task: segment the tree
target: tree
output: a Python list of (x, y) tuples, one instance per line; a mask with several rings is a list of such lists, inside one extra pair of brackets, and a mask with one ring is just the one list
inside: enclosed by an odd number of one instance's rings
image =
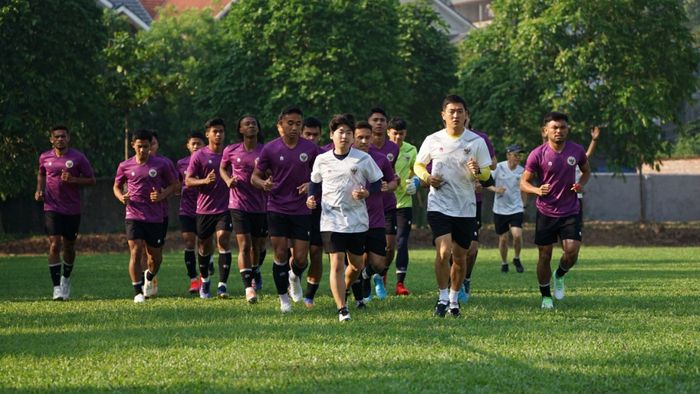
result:
[(608, 128), (601, 149), (606, 155), (609, 167), (616, 169), (655, 163), (670, 147), (661, 137), (661, 124), (675, 119), (681, 104), (690, 98), (698, 85), (694, 74), (698, 64), (698, 56), (688, 29), (684, 23), (688, 20), (681, 3), (676, 0), (646, 0), (628, 1), (606, 0), (497, 0), (492, 3), (495, 17), (491, 25), (470, 35), (461, 48), (460, 78), (461, 90), (471, 104), (475, 122), (497, 136), (496, 143), (501, 147), (506, 143), (519, 142), (534, 146), (540, 143), (539, 125), (541, 117), (546, 111), (559, 110), (569, 113), (572, 120), (572, 138), (581, 140), (591, 126), (605, 124)]
[(28, 0), (6, 0), (0, 6), (0, 101), (0, 155), (3, 159), (0, 169), (0, 201), (31, 189), (35, 181), (38, 152), (48, 149), (48, 130), (53, 124), (64, 123), (71, 129), (73, 145), (80, 145), (82, 138), (90, 136), (104, 110), (96, 81), (100, 68), (98, 54), (106, 39), (101, 23), (101, 12), (94, 3), (80, 0), (50, 1)]

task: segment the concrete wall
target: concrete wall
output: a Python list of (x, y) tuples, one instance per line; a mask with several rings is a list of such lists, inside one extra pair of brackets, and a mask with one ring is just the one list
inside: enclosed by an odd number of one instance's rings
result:
[[(649, 174), (643, 176), (643, 183), (646, 199), (645, 203), (646, 217), (647, 221), (700, 221), (700, 206), (697, 202), (700, 191), (700, 175), (683, 175)], [(609, 173), (596, 173), (591, 179), (585, 189), (584, 200), (584, 218), (588, 220), (609, 221), (639, 221), (640, 214), (639, 176), (635, 174), (614, 176)], [(81, 233), (118, 232), (124, 231), (124, 208), (112, 195), (112, 179), (100, 179), (96, 186), (83, 188), (83, 212), (81, 226)], [(0, 203), (0, 232), (9, 233), (43, 233), (43, 218), (42, 205), (33, 201), (31, 197), (13, 199)], [(483, 223), (492, 223), (492, 210), (493, 194), (487, 191), (484, 195), (483, 204)], [(177, 229), (179, 225), (177, 217), (179, 198), (170, 198), (170, 228)], [(425, 211), (419, 207), (414, 207), (415, 224), (425, 225)], [(532, 224), (535, 217), (534, 204), (531, 202), (526, 213), (526, 220)]]

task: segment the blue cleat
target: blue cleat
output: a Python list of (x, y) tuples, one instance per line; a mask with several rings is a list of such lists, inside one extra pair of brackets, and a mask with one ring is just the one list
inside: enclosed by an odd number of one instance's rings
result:
[(211, 282), (207, 281), (208, 282), (202, 282), (202, 283), (199, 290), (199, 294), (200, 298), (205, 299), (211, 298), (210, 290), (210, 286)]
[(387, 292), (384, 283), (383, 279), (380, 275), (376, 274), (374, 274), (372, 278), (374, 283), (375, 291), (376, 295), (379, 300), (384, 300), (387, 296)]

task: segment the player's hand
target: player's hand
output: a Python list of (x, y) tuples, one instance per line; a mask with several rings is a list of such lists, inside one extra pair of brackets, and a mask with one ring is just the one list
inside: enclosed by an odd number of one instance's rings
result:
[(406, 194), (409, 195), (414, 195), (417, 191), (416, 181), (416, 177), (411, 177), (413, 178), (406, 179)]
[(315, 196), (311, 195), (313, 196), (308, 196), (308, 197), (306, 201), (306, 206), (310, 209), (315, 209), (317, 205), (316, 201)]
[(156, 202), (160, 201), (161, 197), (160, 192), (154, 187), (152, 187), (152, 190), (150, 194), (150, 198), (151, 202)]
[(226, 182), (228, 187), (228, 188), (232, 188), (236, 187), (237, 182), (237, 178), (234, 176), (233, 176)]
[(210, 172), (205, 179), (206, 179), (206, 184), (210, 184), (215, 182), (216, 180), (216, 175), (214, 170), (211, 170)]
[(544, 184), (539, 187), (539, 191), (538, 195), (541, 196), (546, 196), (550, 191), (551, 185), (549, 184)]
[(262, 189), (266, 192), (270, 192), (274, 187), (274, 185), (272, 177), (268, 177), (267, 179), (262, 182)]
[(443, 184), (444, 183), (442, 177), (439, 175), (430, 175), (428, 178), (427, 182), (428, 184), (436, 189), (439, 189)]
[(387, 192), (389, 191), (389, 187), (387, 182), (382, 180), (381, 182), (381, 186), (380, 191), (383, 192)]
[(362, 185), (359, 186), (359, 187), (353, 190), (352, 195), (353, 199), (358, 200), (364, 199), (368, 197), (369, 195), (369, 191)]
[(475, 177), (479, 175), (480, 173), (480, 169), (478, 163), (473, 159), (475, 158), (470, 158), (467, 163), (467, 166), (468, 168)]
[(482, 193), (483, 191), (483, 186), (480, 181), (476, 181), (475, 184), (475, 192), (478, 193)]
[(596, 126), (591, 129), (591, 136), (593, 140), (597, 140), (598, 139), (600, 134), (600, 130), (599, 126)]
[(38, 190), (37, 192), (36, 190), (34, 197), (36, 201), (43, 201), (43, 191)]
[(502, 187), (495, 187), (494, 190), (494, 192), (501, 195), (506, 192), (506, 188)]
[(306, 183), (304, 183), (298, 186), (297, 189), (299, 195), (306, 194), (307, 194), (308, 188), (308, 182)]
[(61, 181), (66, 183), (70, 183), (72, 179), (72, 176), (67, 170), (63, 169), (60, 177)]
[(570, 190), (576, 193), (582, 193), (583, 189), (582, 185), (578, 183), (574, 183), (571, 188)]
[(130, 201), (130, 197), (128, 192), (124, 193), (123, 193), (120, 200), (124, 205), (128, 205), (129, 201)]

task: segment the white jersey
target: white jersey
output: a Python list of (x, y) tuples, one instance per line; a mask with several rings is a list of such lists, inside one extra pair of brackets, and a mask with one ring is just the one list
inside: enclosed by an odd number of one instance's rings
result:
[(343, 160), (336, 158), (332, 150), (317, 156), (311, 175), (311, 181), (315, 183), (322, 183), (322, 197), (320, 202), (322, 210), (320, 225), (320, 231), (326, 231), (342, 233), (358, 233), (367, 232), (369, 225), (369, 218), (364, 200), (355, 200), (352, 196), (352, 191), (364, 187), (368, 183), (373, 183), (383, 178), (383, 174), (372, 158), (365, 152), (352, 148)]
[(431, 186), (428, 196), (427, 210), (438, 212), (454, 217), (476, 217), (475, 178), (467, 166), (468, 159), (473, 158), (481, 168), (489, 166), (492, 161), (486, 144), (483, 138), (467, 129), (458, 137), (449, 136), (444, 128), (428, 136), (422, 144), (416, 158), (416, 162), (426, 164), (432, 162), (432, 175), (440, 175), (445, 183), (438, 189)]
[(510, 215), (522, 212), (524, 211), (523, 203), (519, 185), (524, 169), (521, 165), (517, 165), (515, 169), (511, 170), (508, 165), (507, 161), (498, 162), (497, 168), (491, 173), (495, 182), (495, 187), (504, 187), (506, 190), (503, 194), (495, 193), (493, 207), (493, 212), (500, 215)]

